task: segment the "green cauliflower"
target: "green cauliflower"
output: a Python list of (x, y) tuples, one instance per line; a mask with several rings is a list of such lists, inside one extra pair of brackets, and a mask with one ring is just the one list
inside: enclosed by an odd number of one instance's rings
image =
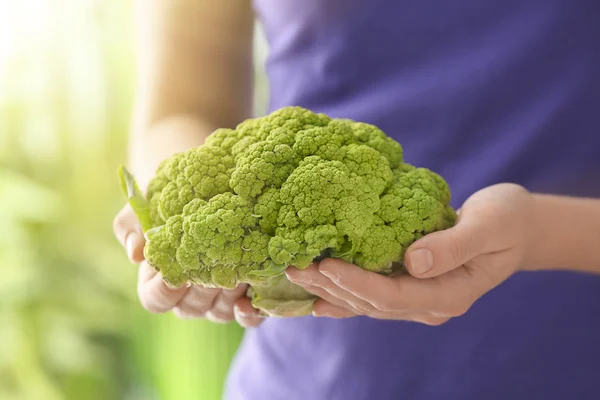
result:
[(145, 257), (149, 264), (161, 273), (165, 282), (176, 286), (189, 282), (207, 287), (232, 288), (247, 282), (254, 306), (271, 316), (298, 316), (310, 313), (315, 297), (287, 280), (284, 272), (290, 265), (303, 270), (316, 260), (330, 257), (342, 259), (369, 271), (386, 274), (402, 271), (404, 253), (408, 246), (423, 235), (450, 227), (455, 223), (456, 215), (451, 206), (449, 186), (441, 176), (429, 170), (404, 163), (402, 146), (373, 125), (346, 119), (333, 118), (299, 107), (285, 107), (263, 117), (246, 120), (233, 129), (217, 129), (202, 146), (173, 156), (160, 165), (144, 197), (129, 172), (121, 168), (122, 185), (146, 233)]

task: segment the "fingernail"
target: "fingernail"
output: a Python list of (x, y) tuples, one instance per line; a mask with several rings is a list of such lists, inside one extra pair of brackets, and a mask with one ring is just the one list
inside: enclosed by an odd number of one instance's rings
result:
[(418, 275), (423, 274), (430, 270), (433, 266), (433, 255), (431, 251), (425, 248), (421, 248), (411, 252), (410, 257), (410, 264), (412, 272)]
[(320, 271), (323, 275), (327, 277), (331, 280), (335, 282), (337, 282), (339, 281), (339, 277), (336, 273), (329, 271)]
[(247, 318), (251, 316), (253, 314), (250, 314), (241, 310), (236, 306), (234, 309), (235, 313), (239, 316), (243, 318)]

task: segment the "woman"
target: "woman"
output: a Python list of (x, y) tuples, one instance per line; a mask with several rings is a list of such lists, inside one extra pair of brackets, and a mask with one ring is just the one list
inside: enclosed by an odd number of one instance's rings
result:
[(229, 399), (533, 399), (600, 399), (600, 125), (600, 5), (594, 0), (461, 1), (457, 2), (375, 0), (270, 0), (213, 2), (206, 0), (145, 0), (138, 3), (140, 76), (131, 147), (131, 166), (145, 185), (159, 162), (172, 153), (197, 146), (217, 127), (232, 127), (252, 114), (252, 35), (255, 12), (266, 28), (269, 44), (270, 110), (294, 104), (329, 114), (374, 123), (403, 144), (407, 162), (432, 169), (448, 179), (460, 215), (456, 227), (421, 238), (406, 253), (410, 276), (385, 278), (332, 259), (304, 271), (288, 270), (288, 278), (322, 297), (314, 307), (315, 317), (261, 320), (244, 297), (244, 286), (230, 291), (194, 287), (170, 288), (142, 260), (143, 236), (127, 206), (115, 219), (115, 232), (140, 270), (139, 297), (145, 308), (153, 312), (173, 312), (182, 318), (203, 317), (215, 321), (237, 320), (249, 329), (227, 382)]

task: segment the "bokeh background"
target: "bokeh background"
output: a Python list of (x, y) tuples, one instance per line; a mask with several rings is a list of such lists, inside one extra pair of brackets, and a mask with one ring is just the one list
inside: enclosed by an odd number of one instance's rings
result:
[[(152, 315), (141, 309), (136, 296), (136, 266), (129, 264), (112, 234), (112, 218), (124, 203), (116, 181), (116, 167), (125, 161), (126, 144), (133, 94), (134, 73), (132, 1), (125, 0), (0, 0), (0, 400), (190, 399), (220, 399), (227, 370), (244, 331), (237, 324), (218, 325), (205, 321), (181, 321), (170, 315)], [(267, 48), (257, 25), (256, 56), (256, 115), (264, 113), (267, 87), (262, 66)]]

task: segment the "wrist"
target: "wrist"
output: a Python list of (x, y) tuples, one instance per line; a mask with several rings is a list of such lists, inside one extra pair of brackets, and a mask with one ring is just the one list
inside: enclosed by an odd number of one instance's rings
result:
[(548, 219), (552, 213), (548, 208), (549, 206), (546, 202), (544, 196), (535, 193), (531, 193), (530, 212), (530, 218), (526, 223), (526, 228), (528, 231), (525, 253), (521, 269), (527, 271), (545, 269), (549, 268), (549, 259), (553, 259), (553, 255), (548, 253), (548, 243), (552, 242), (552, 232), (554, 228), (550, 226), (552, 219)]
[(527, 247), (522, 270), (568, 270), (584, 272), (600, 273), (600, 200), (598, 199), (557, 196), (542, 194), (533, 194), (531, 229), (531, 240)]

